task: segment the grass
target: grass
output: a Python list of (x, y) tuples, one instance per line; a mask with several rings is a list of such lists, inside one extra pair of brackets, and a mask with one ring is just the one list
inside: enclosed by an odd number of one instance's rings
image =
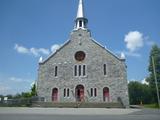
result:
[(142, 106), (144, 106), (144, 108), (157, 108), (158, 110), (158, 104), (146, 104)]

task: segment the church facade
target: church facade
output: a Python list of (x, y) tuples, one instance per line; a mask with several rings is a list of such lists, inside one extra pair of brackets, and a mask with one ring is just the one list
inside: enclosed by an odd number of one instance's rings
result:
[(126, 67), (125, 60), (124, 56), (119, 57), (114, 54), (94, 40), (91, 36), (91, 32), (87, 27), (88, 20), (84, 15), (83, 4), (83, 0), (79, 0), (78, 13), (75, 22), (75, 29), (71, 32), (69, 40), (54, 53), (53, 53), (46, 59), (39, 62), (38, 76), (37, 87), (38, 96), (45, 98), (45, 101), (50, 102), (118, 102), (119, 98), (123, 103), (125, 107), (129, 106), (127, 79)]

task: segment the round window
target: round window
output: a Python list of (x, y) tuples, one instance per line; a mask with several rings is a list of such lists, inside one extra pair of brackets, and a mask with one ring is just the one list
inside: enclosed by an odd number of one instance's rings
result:
[(85, 53), (82, 51), (78, 51), (77, 53), (76, 51), (75, 58), (77, 61), (83, 61), (85, 58)]

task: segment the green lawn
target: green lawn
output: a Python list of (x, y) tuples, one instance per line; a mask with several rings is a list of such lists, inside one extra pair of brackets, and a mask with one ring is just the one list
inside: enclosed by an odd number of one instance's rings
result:
[(143, 105), (144, 107), (145, 108), (158, 108), (158, 104), (147, 104)]

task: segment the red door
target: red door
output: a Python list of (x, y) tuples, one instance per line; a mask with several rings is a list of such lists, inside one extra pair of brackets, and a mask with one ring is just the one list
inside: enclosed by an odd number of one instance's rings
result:
[(83, 101), (84, 99), (84, 89), (83, 85), (78, 85), (75, 90), (76, 101)]
[(57, 102), (58, 100), (58, 89), (56, 88), (55, 87), (52, 91), (52, 101)]
[(84, 99), (84, 89), (81, 88), (80, 91), (80, 101), (83, 101)]
[(106, 86), (103, 90), (103, 101), (105, 102), (109, 102), (109, 88), (107, 87)]

